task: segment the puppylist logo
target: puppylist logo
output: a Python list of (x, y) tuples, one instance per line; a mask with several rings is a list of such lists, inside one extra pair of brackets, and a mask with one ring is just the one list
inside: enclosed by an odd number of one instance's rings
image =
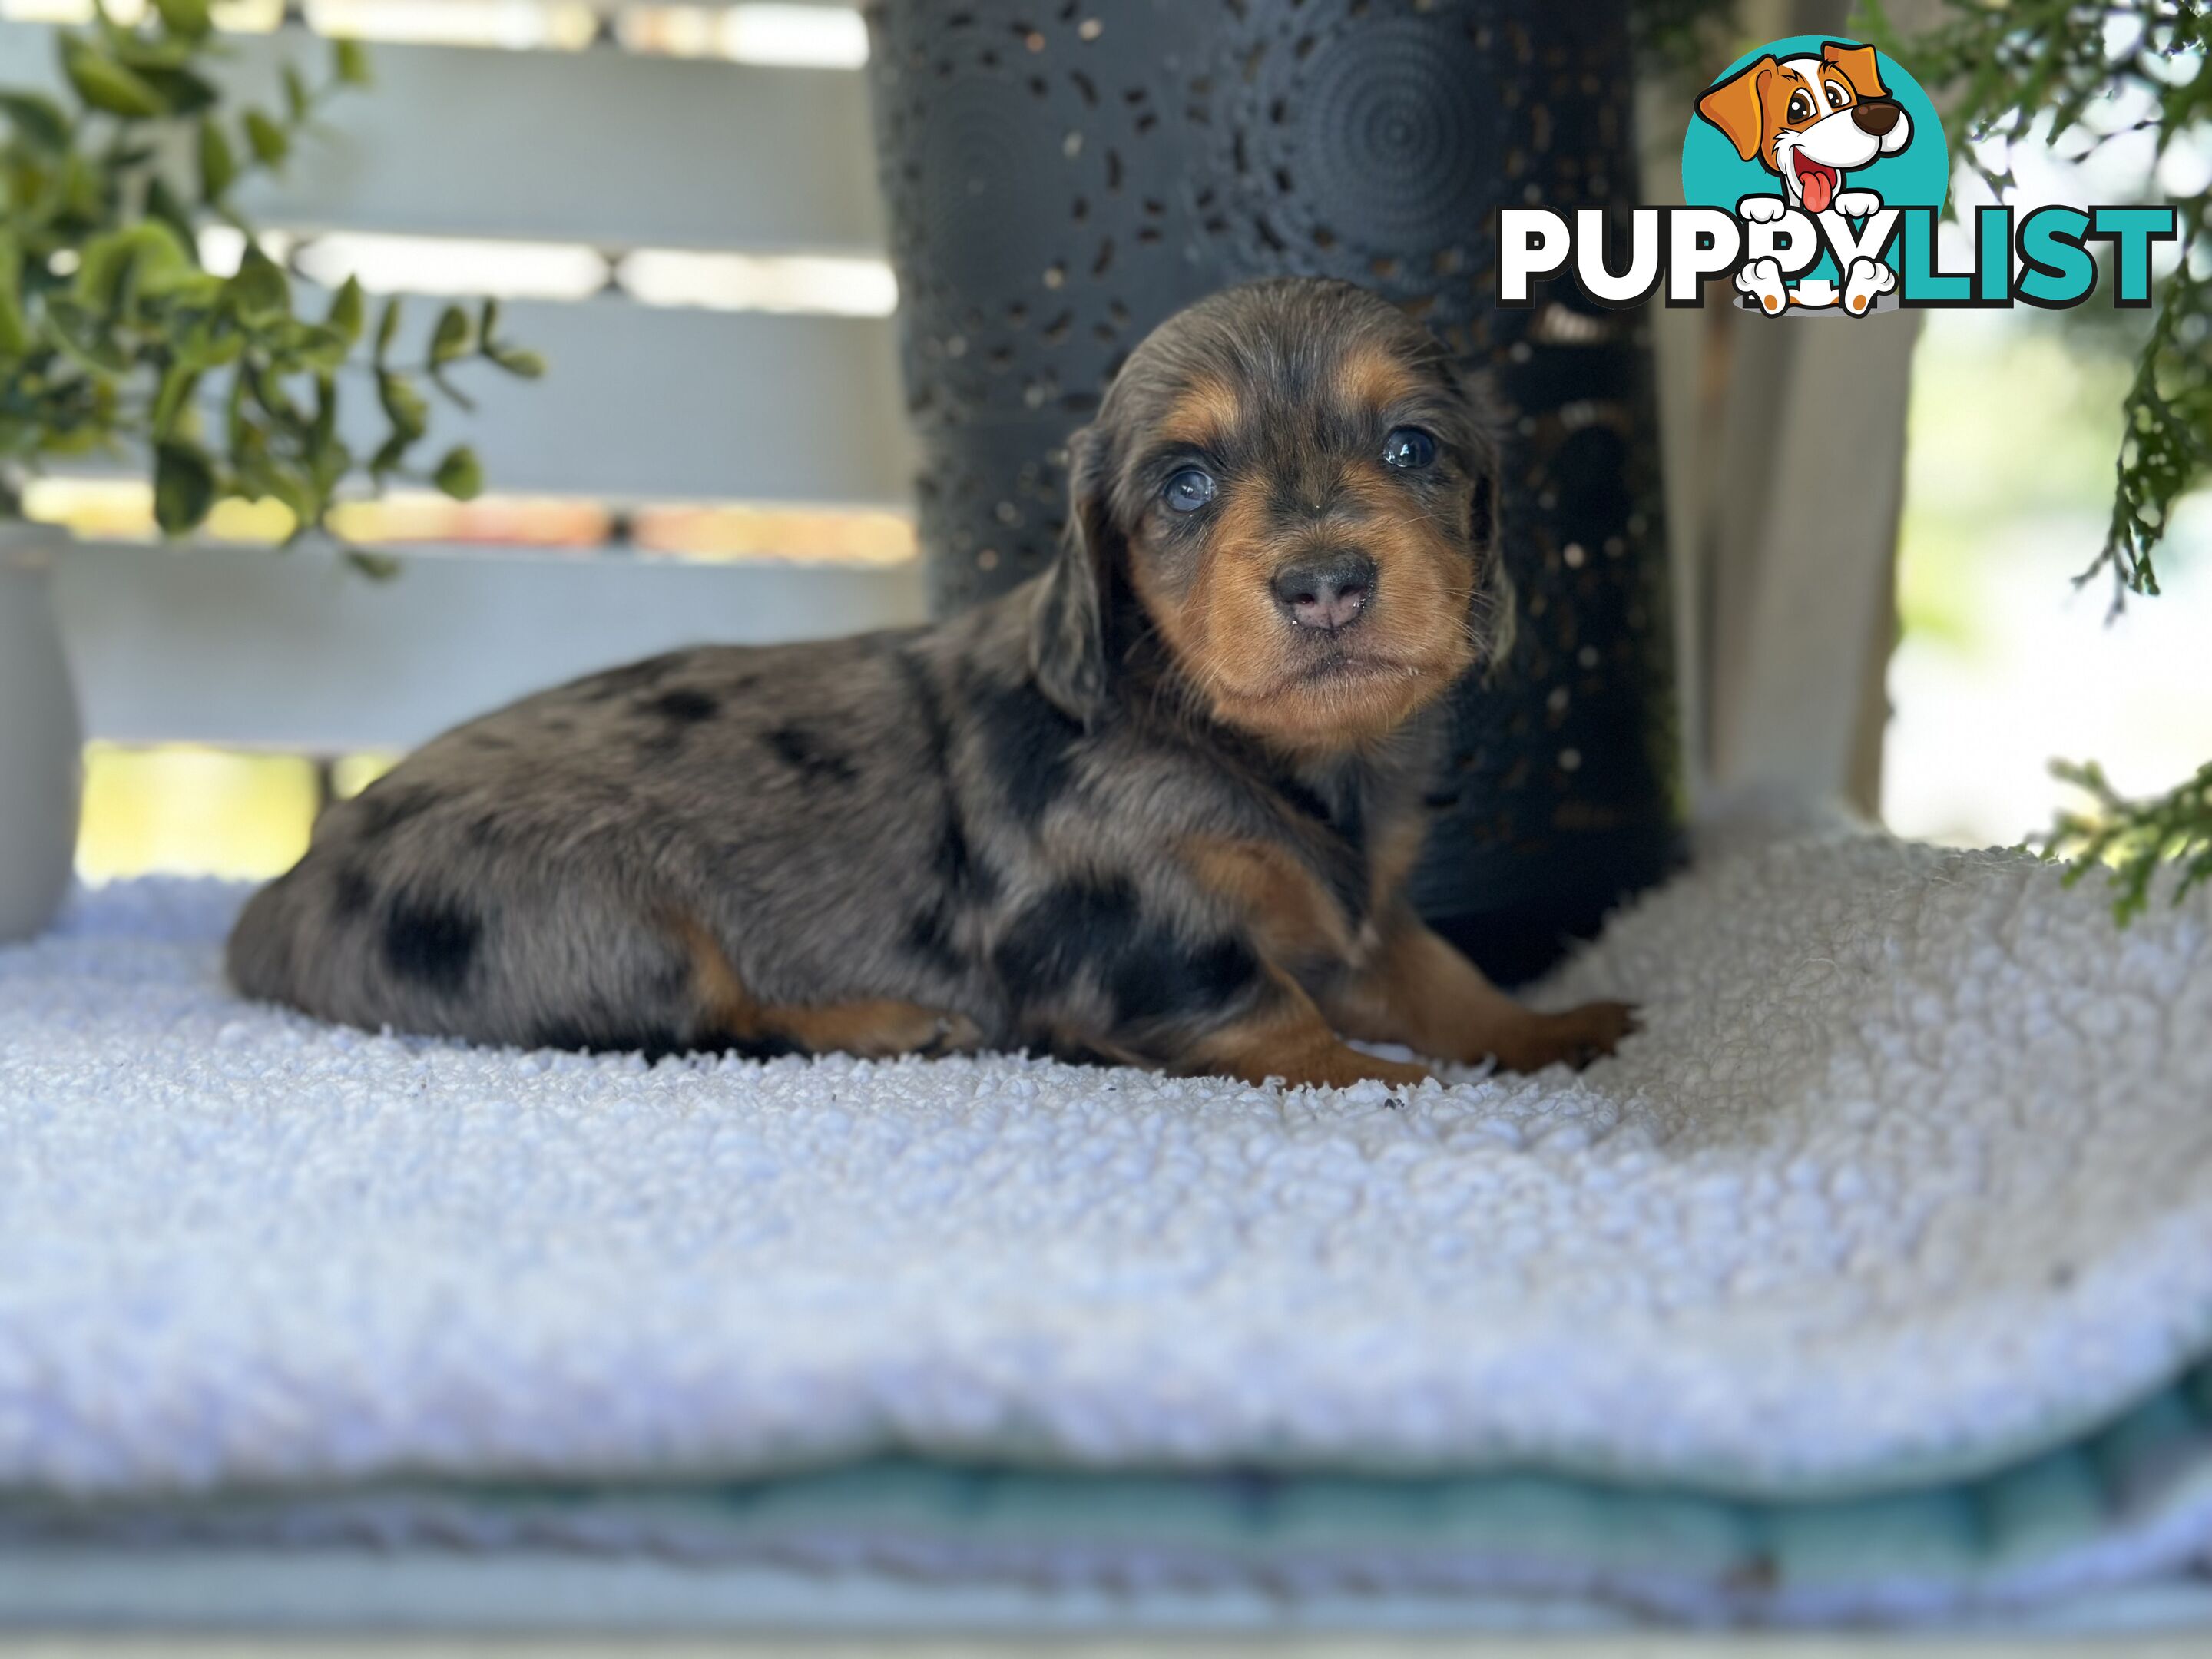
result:
[(2021, 216), (2005, 204), (1978, 208), (1967, 268), (1939, 267), (1936, 232), (1951, 172), (1939, 116), (1923, 89), (1891, 58), (1867, 45), (1818, 34), (1777, 40), (1732, 63), (1696, 100), (1681, 151), (1685, 207), (1631, 210), (1624, 253), (1618, 211), (1505, 209), (1500, 217), (1500, 303), (1528, 306), (1533, 280), (1570, 273), (1592, 302), (1615, 307), (1644, 303), (1662, 294), (1668, 306), (1702, 306), (1708, 282), (1728, 278), (1738, 306), (1774, 316), (1863, 316), (1898, 307), (2073, 307), (2091, 296), (2099, 274), (2091, 244), (2110, 242), (2115, 306), (2148, 306), (2153, 244), (2179, 240), (2172, 206), (2039, 207)]

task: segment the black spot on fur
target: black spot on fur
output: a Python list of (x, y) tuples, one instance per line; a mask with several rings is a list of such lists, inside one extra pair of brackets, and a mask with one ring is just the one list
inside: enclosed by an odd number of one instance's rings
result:
[(933, 864), (933, 873), (942, 887), (962, 900), (986, 905), (994, 901), (1000, 887), (995, 872), (974, 854), (951, 778), (950, 757), (951, 733), (939, 689), (926, 666), (908, 651), (894, 653), (894, 661), (908, 685), (921, 722), (928, 774), (941, 787), (943, 805), (939, 842)]
[(425, 786), (395, 785), (386, 787), (373, 785), (356, 799), (356, 822), (359, 836), (365, 841), (376, 841), (434, 805), (439, 798), (436, 791)]
[(973, 687), (974, 705), (987, 765), (1001, 798), (1016, 817), (1026, 826), (1035, 827), (1048, 807), (1068, 788), (1072, 778), (1071, 750), (1082, 729), (1032, 686), (996, 687)]
[(1329, 804), (1321, 794), (1302, 781), (1293, 777), (1281, 780), (1277, 786), (1277, 793), (1299, 813), (1324, 823), (1331, 822), (1332, 814)]
[(1113, 1003), (1115, 1027), (1147, 1024), (1179, 1015), (1206, 1015), (1224, 1008), (1256, 981), (1261, 971), (1256, 958), (1241, 941), (1228, 936), (1193, 945), (1163, 926), (1144, 921), (1133, 886), (1125, 878), (1115, 878), (1101, 883), (1070, 884), (1051, 890), (1023, 912), (994, 954), (993, 962), (1010, 997), (1018, 1002), (1063, 993), (1088, 969)]
[(848, 758), (831, 744), (794, 723), (787, 723), (765, 734), (763, 740), (776, 757), (811, 782), (853, 783), (859, 776)]
[(720, 712), (720, 705), (715, 698), (694, 689), (680, 688), (660, 695), (643, 706), (647, 711), (678, 725), (696, 724), (711, 719)]
[(1257, 981), (1261, 971), (1256, 957), (1241, 940), (1227, 936), (1195, 946), (1184, 944), (1159, 927), (1144, 929), (1109, 967), (1104, 981), (1115, 1000), (1117, 1021), (1141, 1024), (1178, 1014), (1213, 1013), (1227, 1006)]
[(1097, 884), (1070, 884), (1049, 890), (1021, 913), (994, 952), (993, 963), (1010, 995), (1018, 1000), (1028, 994), (1051, 995), (1069, 987), (1089, 961), (1103, 963), (1118, 956), (1139, 924), (1134, 887), (1123, 877)]
[(374, 902), (374, 887), (366, 873), (357, 865), (341, 866), (334, 877), (331, 903), (333, 915), (340, 921), (351, 921), (367, 912)]
[(395, 976), (445, 994), (458, 993), (465, 982), (482, 935), (481, 921), (451, 905), (402, 902), (396, 903), (386, 918), (383, 940), (385, 963)]
[(507, 739), (487, 734), (477, 734), (467, 738), (468, 746), (482, 752), (499, 752), (512, 750), (513, 744)]
[(908, 952), (934, 968), (947, 974), (958, 974), (969, 965), (956, 946), (953, 935), (954, 908), (951, 894), (944, 893), (931, 908), (912, 917), (903, 940)]

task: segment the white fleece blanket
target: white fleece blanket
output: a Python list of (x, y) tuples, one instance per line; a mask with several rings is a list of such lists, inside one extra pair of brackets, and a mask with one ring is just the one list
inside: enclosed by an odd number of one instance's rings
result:
[(2101, 891), (2026, 859), (1833, 834), (1723, 850), (1622, 915), (1548, 994), (1637, 1000), (1646, 1030), (1593, 1070), (1423, 1087), (1296, 1092), (1021, 1060), (671, 1062), (481, 1050), (336, 1029), (234, 1000), (219, 978), (218, 945), (238, 890), (146, 882), (86, 896), (52, 937), (0, 953), (0, 1486), (93, 1495), (423, 1477), (732, 1477), (897, 1451), (949, 1461), (1370, 1471), (1535, 1468), (1794, 1498), (1869, 1491), (1984, 1471), (2116, 1416), (2212, 1346), (2212, 892), (2115, 931)]

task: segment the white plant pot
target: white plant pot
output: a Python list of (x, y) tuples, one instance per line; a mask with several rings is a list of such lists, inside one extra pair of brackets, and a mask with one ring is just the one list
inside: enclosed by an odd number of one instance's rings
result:
[(60, 533), (18, 524), (0, 526), (0, 944), (33, 937), (52, 921), (69, 888), (75, 855), (82, 790), (82, 726), (49, 586), (50, 553)]

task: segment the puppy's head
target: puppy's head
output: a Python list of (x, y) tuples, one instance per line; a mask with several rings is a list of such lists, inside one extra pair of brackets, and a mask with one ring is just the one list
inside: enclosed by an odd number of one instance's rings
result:
[(1097, 421), (1071, 441), (1072, 514), (1064, 552), (1040, 587), (1032, 651), (1041, 684), (1071, 714), (1091, 720), (1110, 696), (1129, 640), (1115, 638), (1117, 616), (1155, 635), (1183, 684), (1220, 721), (1302, 753), (1351, 748), (1391, 731), (1503, 645), (1510, 605), (1497, 550), (1498, 446), (1489, 403), (1456, 374), (1442, 343), (1384, 301), (1345, 283), (1285, 278), (1224, 291), (1171, 318), (1139, 346), (1107, 392)]
[(1876, 52), (1870, 47), (1830, 40), (1814, 56), (1759, 58), (1701, 96), (1698, 112), (1729, 137), (1741, 160), (1756, 160), (1784, 180), (1789, 198), (1814, 213), (1826, 211), (1843, 185), (1842, 173), (1904, 149), (1911, 136), (1910, 119), (1881, 81)]

